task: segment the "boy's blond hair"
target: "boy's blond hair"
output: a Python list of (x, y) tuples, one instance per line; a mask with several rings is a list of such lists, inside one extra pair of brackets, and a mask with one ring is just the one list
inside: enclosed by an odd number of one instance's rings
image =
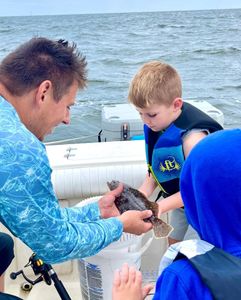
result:
[(132, 80), (129, 89), (129, 93), (128, 97), (129, 101), (137, 107), (144, 108), (148, 107), (152, 104), (161, 104), (170, 105), (174, 99), (182, 97), (182, 86), (181, 79), (177, 71), (171, 66), (163, 62), (157, 61), (151, 61), (146, 63), (141, 67)]

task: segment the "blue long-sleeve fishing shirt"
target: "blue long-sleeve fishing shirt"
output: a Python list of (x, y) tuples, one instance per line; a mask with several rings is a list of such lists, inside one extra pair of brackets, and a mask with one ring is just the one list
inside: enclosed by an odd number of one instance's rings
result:
[(89, 204), (80, 208), (75, 207), (71, 208), (61, 208), (55, 195), (51, 181), (51, 169), (44, 144), (37, 139), (24, 125), (21, 121), (14, 107), (2, 97), (0, 95), (0, 220), (11, 232), (25, 243), (40, 257), (46, 262), (54, 263), (72, 259), (90, 256), (95, 254), (110, 243), (119, 239), (122, 233), (123, 228), (122, 224), (117, 218), (101, 219), (99, 208), (97, 203)]

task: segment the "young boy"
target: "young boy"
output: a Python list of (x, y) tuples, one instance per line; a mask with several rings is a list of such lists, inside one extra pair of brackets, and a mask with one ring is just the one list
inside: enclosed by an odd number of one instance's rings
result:
[[(240, 153), (241, 143), (241, 129), (233, 130), (224, 130), (210, 135), (199, 143), (190, 154), (185, 163), (182, 172), (180, 182), (180, 188), (184, 203), (187, 219), (200, 236), (201, 240), (189, 240), (170, 246), (161, 262), (161, 274), (158, 279), (153, 300), (211, 300), (215, 299), (232, 300), (241, 300), (241, 287), (240, 283), (241, 273), (241, 217), (241, 183), (240, 179), (241, 169), (241, 157)], [(113, 300), (143, 300), (150, 290), (150, 286), (142, 287), (141, 273), (125, 264), (120, 271), (116, 270), (113, 287)]]
[(134, 77), (130, 85), (129, 92), (129, 101), (135, 106), (141, 117), (144, 123), (144, 128), (148, 173), (139, 190), (149, 197), (158, 185), (160, 189), (158, 200), (162, 195), (163, 199), (159, 203), (159, 214), (173, 210), (171, 216), (170, 222), (174, 229), (169, 239), (169, 244), (177, 242), (187, 238), (192, 238), (196, 237), (192, 229), (188, 226), (183, 208), (183, 202), (179, 190), (179, 182), (180, 174), (184, 161), (194, 146), (208, 134), (222, 129), (221, 125), (200, 110), (182, 100), (182, 88), (181, 79), (177, 71), (171, 66), (163, 62), (156, 61), (152, 61), (143, 65)]

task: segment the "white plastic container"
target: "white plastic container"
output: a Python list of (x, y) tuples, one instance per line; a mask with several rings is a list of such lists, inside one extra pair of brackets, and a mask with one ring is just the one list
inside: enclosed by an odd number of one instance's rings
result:
[[(123, 233), (119, 241), (114, 242), (102, 250), (94, 256), (79, 260), (78, 262), (80, 278), (80, 283), (83, 300), (111, 300), (112, 284), (115, 270), (121, 267), (126, 261), (130, 266), (134, 266), (139, 270), (141, 266), (141, 256), (148, 248), (152, 241), (153, 237), (149, 238), (146, 243), (142, 247), (142, 236), (132, 235), (134, 234)], [(100, 196), (90, 198), (79, 203), (77, 206), (82, 206), (99, 200)]]
[(52, 177), (53, 186), (58, 199), (84, 199), (89, 197), (103, 194), (109, 190), (106, 183), (114, 179), (125, 182), (134, 187), (138, 188), (144, 180), (147, 170), (145, 156), (145, 145), (143, 140), (141, 141), (123, 141), (100, 143), (90, 143), (46, 146), (50, 164), (53, 170)]
[(101, 115), (101, 127), (102, 131), (101, 140), (104, 141), (113, 141), (130, 140), (134, 136), (143, 135), (143, 123), (141, 119), (139, 114), (132, 104), (121, 104), (106, 106), (103, 107)]
[[(102, 141), (106, 141), (129, 140), (137, 137), (138, 136), (143, 135), (143, 123), (141, 119), (139, 114), (133, 106), (133, 105), (127, 103), (125, 104), (119, 104), (107, 106), (104, 106), (102, 110), (101, 120), (102, 136), (101, 134)], [(185, 102), (189, 103), (196, 107), (211, 117), (218, 122), (223, 126), (224, 124), (224, 117), (222, 112), (218, 109), (206, 101), (200, 100), (186, 100)]]

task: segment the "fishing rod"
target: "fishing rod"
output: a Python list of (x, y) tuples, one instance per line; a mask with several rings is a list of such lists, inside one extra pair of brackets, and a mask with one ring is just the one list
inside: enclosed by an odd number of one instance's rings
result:
[(21, 274), (23, 274), (22, 275), (26, 281), (32, 285), (34, 285), (40, 282), (44, 281), (47, 285), (51, 285), (52, 281), (54, 282), (54, 285), (59, 295), (62, 300), (71, 300), (71, 299), (63, 284), (60, 279), (59, 279), (52, 266), (49, 264), (44, 263), (41, 259), (40, 260), (34, 252), (29, 259), (29, 262), (23, 267), (27, 267), (31, 266), (36, 276), (40, 274), (40, 275), (36, 280), (32, 280), (26, 276), (23, 270), (17, 271), (18, 272), (13, 272), (10, 274), (10, 278), (14, 280)]

